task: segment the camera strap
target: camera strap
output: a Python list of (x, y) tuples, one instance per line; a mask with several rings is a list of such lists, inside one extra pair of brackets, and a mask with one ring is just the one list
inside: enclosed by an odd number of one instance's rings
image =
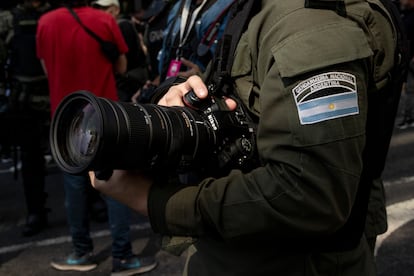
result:
[(83, 23), (78, 16), (74, 10), (67, 6), (65, 6), (75, 19), (86, 32), (97, 41), (101, 44), (105, 41), (94, 32), (89, 28), (83, 24)]
[[(191, 32), (199, 13), (207, 2), (207, 0), (203, 0), (201, 4), (196, 7), (191, 13), (191, 18), (190, 15), (190, 11), (192, 0), (186, 0), (183, 8), (182, 13), (180, 24), (179, 41), (179, 49), (183, 47), (183, 46), (186, 42)], [(190, 19), (190, 21), (187, 20)]]

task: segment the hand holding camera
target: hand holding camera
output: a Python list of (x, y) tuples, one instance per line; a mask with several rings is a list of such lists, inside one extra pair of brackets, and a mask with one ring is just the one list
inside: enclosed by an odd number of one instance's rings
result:
[(132, 170), (114, 170), (111, 177), (106, 180), (98, 179), (92, 171), (89, 174), (92, 186), (99, 191), (127, 205), (136, 211), (144, 215), (148, 215), (147, 206), (148, 195), (153, 181), (151, 177), (147, 176), (143, 173)]
[[(171, 87), (165, 95), (161, 99), (158, 103), (159, 105), (168, 106), (189, 106), (184, 101), (186, 95), (191, 91), (195, 94), (195, 96), (202, 100), (207, 98), (209, 94), (208, 90), (206, 86), (200, 77), (196, 76), (192, 76), (187, 79), (187, 81), (177, 85)], [(237, 107), (237, 103), (232, 99), (226, 97), (225, 102), (229, 110), (233, 110)]]

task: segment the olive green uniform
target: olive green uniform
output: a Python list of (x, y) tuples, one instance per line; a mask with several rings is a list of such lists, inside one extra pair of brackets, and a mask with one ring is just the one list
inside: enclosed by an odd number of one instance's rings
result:
[(386, 203), (385, 192), (383, 182), (381, 178), (373, 180), (368, 206), (367, 215), (364, 233), (372, 253), (373, 255), (375, 252), (375, 248), (376, 244), (377, 236), (386, 232), (388, 228), (387, 218)]
[(205, 179), (198, 186), (182, 187), (171, 185), (154, 185), (149, 196), (149, 215), (154, 230), (167, 235), (193, 236), (198, 238), (195, 244), (197, 251), (188, 263), (188, 275), (374, 275), (374, 263), (361, 229), (353, 229), (353, 224), (347, 225), (357, 195), (362, 169), (362, 154), (365, 144), (365, 127), (367, 116), (367, 94), (373, 93), (387, 82), (387, 73), (393, 65), (396, 40), (388, 15), (378, 0), (363, 1), (355, 0), (346, 1), (347, 18), (329, 10), (304, 8), (304, 0), (263, 0), (261, 11), (253, 17), (237, 48), (232, 72), (237, 91), (250, 110), (259, 117), (257, 144), (263, 165), (246, 174), (234, 170), (226, 177), (218, 179)]

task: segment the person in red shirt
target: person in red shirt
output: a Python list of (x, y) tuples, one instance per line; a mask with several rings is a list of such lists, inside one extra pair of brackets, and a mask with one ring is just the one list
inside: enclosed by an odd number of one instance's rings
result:
[[(42, 16), (39, 21), (37, 31), (37, 55), (41, 60), (49, 81), (52, 116), (63, 97), (73, 92), (80, 90), (87, 90), (100, 97), (104, 97), (113, 100), (118, 100), (114, 73), (124, 73), (127, 65), (125, 54), (128, 49), (116, 21), (110, 14), (88, 7), (86, 0), (64, 0), (64, 6)], [(85, 271), (94, 269), (97, 265), (93, 256), (93, 244), (89, 231), (89, 222), (87, 206), (87, 190), (90, 183), (87, 175), (71, 175), (64, 172), (65, 203), (74, 252), (62, 259), (53, 260), (50, 265), (57, 270), (70, 270)], [(113, 240), (112, 247), (113, 267), (112, 272), (117, 275), (129, 275), (146, 272), (155, 268), (156, 263), (153, 257), (138, 257), (133, 254), (129, 235), (130, 209), (126, 206), (106, 196), (110, 227)], [(91, 36), (80, 24), (75, 18), (75, 15), (89, 29), (102, 39), (116, 44), (120, 54), (117, 60), (112, 63), (104, 54), (98, 41)]]
[(49, 80), (52, 115), (61, 100), (67, 95), (78, 90), (87, 90), (98, 96), (114, 100), (118, 100), (114, 75), (114, 71), (118, 73), (124, 73), (127, 67), (125, 54), (128, 50), (117, 23), (111, 15), (84, 5), (80, 7), (76, 2), (80, 4), (87, 1), (65, 0), (75, 4), (73, 9), (84, 25), (88, 27), (102, 39), (110, 41), (116, 44), (121, 54), (113, 65), (104, 55), (98, 42), (86, 32), (71, 14), (67, 8), (63, 7), (46, 14), (40, 19), (37, 31), (37, 54), (44, 64)]

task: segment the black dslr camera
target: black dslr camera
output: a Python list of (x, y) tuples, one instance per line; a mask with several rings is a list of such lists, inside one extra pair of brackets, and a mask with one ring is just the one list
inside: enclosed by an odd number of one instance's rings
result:
[(50, 139), (52, 153), (57, 164), (63, 171), (73, 174), (83, 173), (90, 170), (97, 171), (110, 171), (117, 169), (165, 170), (205, 172), (213, 176), (220, 176), (232, 169), (250, 170), (257, 165), (256, 134), (256, 126), (243, 108), (243, 104), (239, 102), (236, 110), (229, 111), (223, 99), (212, 95), (200, 101), (191, 90), (184, 98), (185, 107), (166, 107), (153, 104), (136, 104), (117, 102), (97, 97), (87, 91), (78, 91), (67, 96), (59, 105), (52, 121)]

